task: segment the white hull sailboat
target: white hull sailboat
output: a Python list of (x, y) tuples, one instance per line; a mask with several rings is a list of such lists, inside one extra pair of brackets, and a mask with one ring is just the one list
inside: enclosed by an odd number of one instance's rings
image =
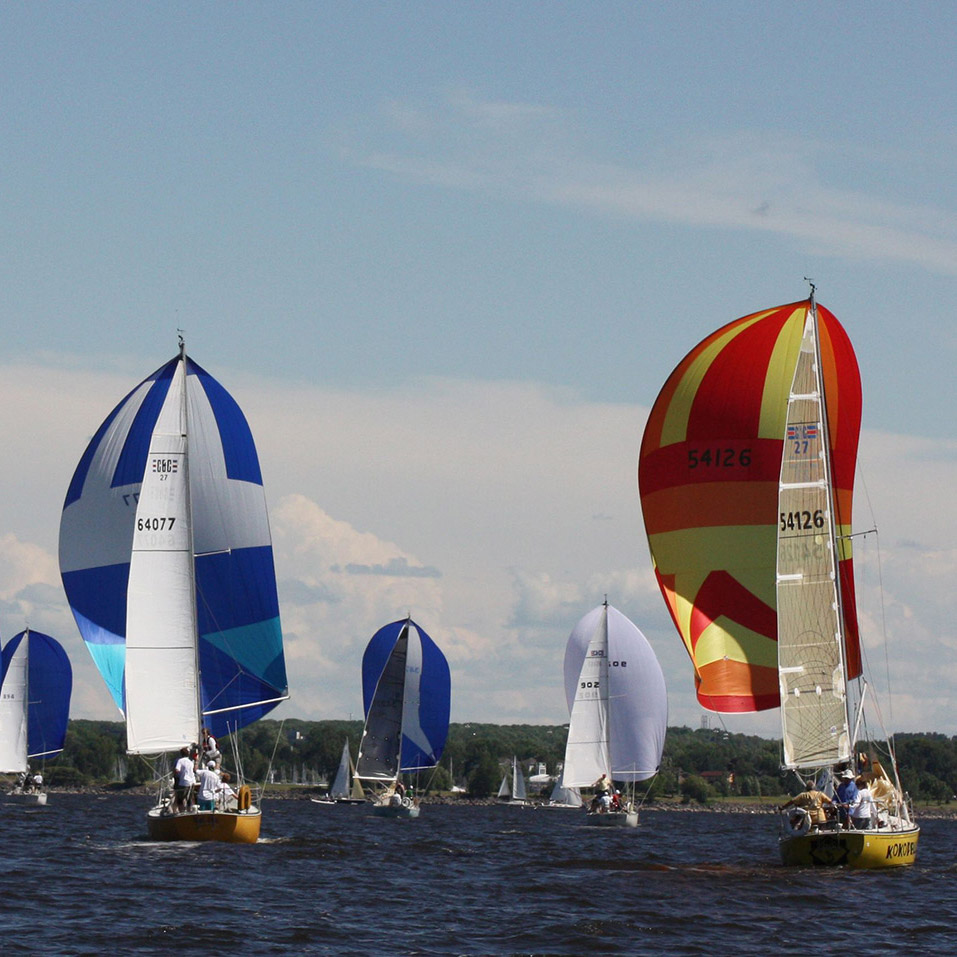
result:
[(638, 628), (624, 615), (606, 602), (583, 617), (572, 631), (567, 644), (564, 665), (565, 686), (570, 718), (562, 778), (565, 787), (597, 788), (595, 798), (589, 803), (586, 824), (601, 827), (638, 827), (638, 816), (632, 791), (623, 801), (615, 781), (630, 786), (654, 777), (660, 765), (667, 726), (667, 698), (663, 674), (653, 650)]
[[(654, 405), (645, 430), (639, 462), (639, 486), (645, 523), (659, 586), (694, 665), (698, 699), (705, 708), (721, 712), (745, 712), (781, 707), (783, 768), (799, 775), (814, 815), (789, 810), (783, 820), (779, 854), (786, 865), (906, 866), (915, 860), (919, 832), (899, 780), (891, 737), (883, 754), (864, 754), (858, 744), (865, 699), (851, 547), (851, 509), (862, 403), (860, 375), (851, 342), (835, 316), (815, 302), (812, 287), (810, 299), (746, 316), (727, 324), (701, 342), (674, 370)], [(846, 807), (834, 816), (817, 793), (833, 798), (837, 777), (857, 780), (875, 802), (875, 813), (852, 830)]]
[(48, 799), (41, 772), (30, 770), (30, 761), (51, 759), (62, 750), (66, 735), (72, 686), (72, 670), (69, 659), (61, 645), (52, 637), (27, 629), (10, 640), (2, 649), (2, 671), (0, 675), (0, 773), (17, 774), (17, 783), (4, 797), (4, 802), (36, 807), (46, 805)]
[(348, 740), (345, 740), (337, 772), (327, 798), (311, 798), (312, 802), (325, 805), (346, 804), (357, 805), (366, 803), (366, 799), (361, 783), (355, 776)]
[(511, 770), (503, 778), (497, 793), (498, 799), (505, 804), (512, 806), (524, 806), (528, 804), (524, 774), (517, 761), (517, 757), (513, 756)]
[[(181, 341), (180, 354), (135, 388), (102, 424), (81, 459), (68, 491), (61, 521), (60, 562), (64, 586), (80, 631), (126, 722), (128, 754), (157, 755), (195, 746), (207, 726), (218, 739), (260, 718), (287, 697), (274, 565), (258, 457), (246, 419), (229, 393), (186, 354)], [(211, 840), (252, 843), (259, 838), (261, 812), (243, 778), (234, 747), (235, 797), (222, 789), (209, 809), (171, 804), (164, 788), (147, 816), (148, 833), (154, 840)]]

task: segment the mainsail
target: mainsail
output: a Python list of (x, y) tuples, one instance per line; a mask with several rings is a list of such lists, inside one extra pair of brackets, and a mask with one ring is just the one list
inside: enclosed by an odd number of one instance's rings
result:
[(611, 780), (640, 781), (653, 777), (659, 767), (667, 726), (667, 695), (662, 671), (652, 648), (638, 628), (624, 615), (606, 602), (585, 615), (574, 628), (567, 643), (564, 664), (565, 690), (570, 713), (570, 720), (562, 779), (566, 787), (592, 786), (603, 773)]
[[(67, 492), (60, 527), (60, 566), (64, 587), (80, 632), (118, 707), (127, 715), (131, 750), (158, 752), (194, 740), (202, 723), (219, 737), (259, 719), (287, 695), (273, 555), (258, 457), (246, 419), (231, 395), (197, 363), (180, 353), (132, 390), (103, 422), (81, 458)], [(198, 706), (185, 704), (198, 690)]]
[(366, 720), (357, 760), (356, 778), (386, 783), (395, 780), (400, 773), (433, 767), (440, 759), (447, 737), (450, 712), (450, 672), (445, 656), (425, 631), (410, 618), (391, 623), (378, 630), (370, 641), (363, 656), (362, 667), (363, 704)]
[(52, 757), (62, 750), (67, 730), (72, 684), (72, 670), (68, 656), (59, 642), (47, 635), (28, 629), (13, 637), (2, 650), (2, 671), (0, 675), (0, 773), (25, 772), (28, 759)]
[[(776, 707), (781, 703), (778, 669), (779, 634), (778, 537), (783, 512), (786, 532), (789, 512), (809, 512), (812, 528), (817, 509), (779, 504), (786, 441), (816, 437), (803, 431), (807, 411), (793, 407), (794, 421), (788, 422), (791, 389), (802, 353), (811, 299), (752, 314), (727, 324), (697, 345), (669, 376), (649, 415), (641, 446), (638, 481), (645, 524), (659, 587), (693, 664), (698, 700), (705, 708), (720, 712), (746, 712)], [(817, 306), (817, 374), (827, 401), (817, 440), (827, 443), (832, 469), (832, 504), (828, 508), (836, 535), (844, 653), (844, 681), (861, 673), (849, 534), (853, 486), (861, 413), (861, 382), (853, 350), (843, 327), (827, 309)], [(807, 543), (782, 539), (782, 548), (802, 553)]]

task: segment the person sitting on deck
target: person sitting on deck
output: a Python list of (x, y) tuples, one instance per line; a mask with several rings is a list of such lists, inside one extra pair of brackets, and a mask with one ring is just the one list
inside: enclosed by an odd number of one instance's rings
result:
[(808, 813), (811, 825), (815, 827), (820, 827), (828, 822), (828, 817), (825, 805), (831, 806), (834, 802), (824, 793), (816, 789), (814, 779), (808, 779), (806, 783), (806, 789), (779, 807), (779, 811), (783, 811), (790, 807), (804, 808)]

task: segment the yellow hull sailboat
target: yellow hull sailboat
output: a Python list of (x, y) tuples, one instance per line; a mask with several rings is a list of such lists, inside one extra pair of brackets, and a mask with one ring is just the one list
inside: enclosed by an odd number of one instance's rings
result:
[(645, 524), (659, 587), (693, 664), (698, 701), (710, 711), (737, 713), (781, 708), (783, 768), (801, 776), (803, 807), (793, 807), (782, 820), (781, 856), (786, 865), (845, 865), (864, 868), (896, 867), (914, 862), (919, 834), (899, 780), (892, 747), (888, 746), (889, 774), (874, 754), (861, 754), (857, 745), (865, 698), (851, 550), (851, 510), (862, 402), (860, 375), (850, 339), (833, 314), (815, 302), (813, 286), (807, 300), (754, 313), (724, 325), (697, 345), (668, 378), (649, 415), (639, 457), (639, 488)]
[[(206, 730), (219, 739), (259, 719), (288, 696), (272, 549), (258, 457), (246, 419), (231, 395), (187, 354), (181, 339), (179, 354), (134, 388), (98, 429), (77, 467), (64, 504), (60, 533), (60, 565), (64, 586), (79, 629), (126, 722), (127, 753), (152, 756), (178, 751), (191, 763)], [(190, 781), (185, 767), (180, 769), (180, 793), (172, 801), (161, 791), (156, 806), (147, 813), (147, 830), (154, 840), (257, 841), (262, 811), (252, 805), (234, 747), (236, 796), (219, 776), (218, 750), (204, 754), (199, 809), (183, 806)]]

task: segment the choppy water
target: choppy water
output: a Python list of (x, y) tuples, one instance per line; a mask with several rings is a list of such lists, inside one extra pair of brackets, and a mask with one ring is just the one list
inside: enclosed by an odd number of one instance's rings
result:
[(776, 954), (955, 952), (957, 930), (957, 821), (924, 821), (917, 866), (879, 873), (785, 869), (777, 861), (775, 818), (769, 815), (645, 812), (639, 830), (584, 828), (577, 812), (521, 808), (426, 806), (415, 822), (372, 818), (361, 807), (325, 806), (294, 800), (265, 802), (262, 839), (257, 846), (154, 844), (144, 838), (146, 798), (53, 794), (43, 810), (0, 805), (0, 938), (4, 954), (282, 954), (365, 955)]

